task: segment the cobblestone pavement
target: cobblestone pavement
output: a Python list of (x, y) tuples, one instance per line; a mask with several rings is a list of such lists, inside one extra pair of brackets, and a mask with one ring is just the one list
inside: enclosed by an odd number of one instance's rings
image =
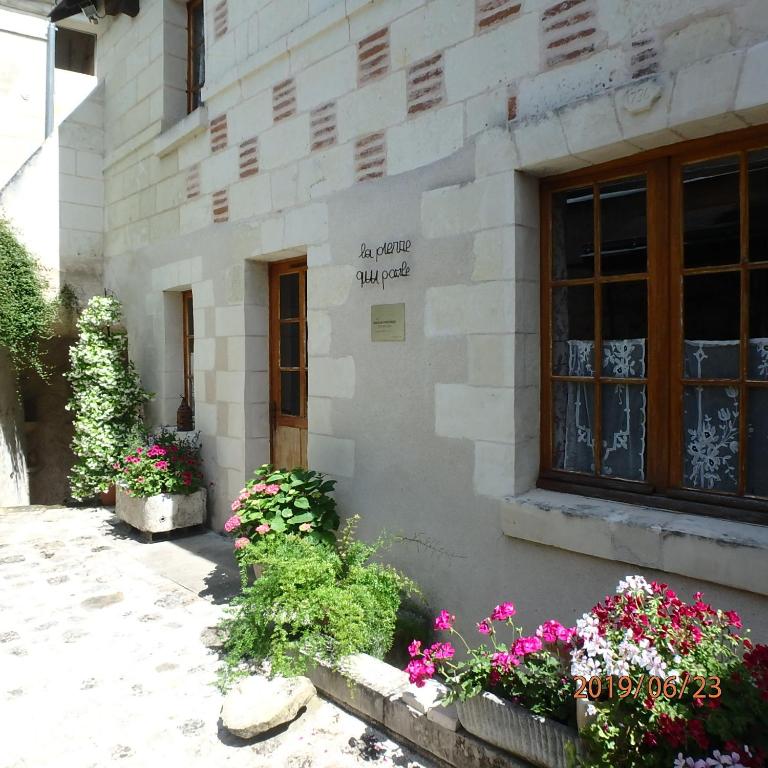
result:
[(350, 768), (354, 766), (401, 766), (409, 768), (430, 768), (430, 764), (401, 748), (370, 727), (326, 701), (315, 699), (300, 718), (276, 736), (256, 742), (241, 742), (219, 727), (221, 695), (213, 685), (219, 657), (202, 642), (207, 628), (217, 624), (226, 595), (233, 587), (233, 572), (226, 543), (210, 532), (151, 544), (142, 543), (106, 509), (30, 508), (0, 509), (0, 768), (98, 768), (116, 766), (151, 768), (241, 766), (251, 768)]

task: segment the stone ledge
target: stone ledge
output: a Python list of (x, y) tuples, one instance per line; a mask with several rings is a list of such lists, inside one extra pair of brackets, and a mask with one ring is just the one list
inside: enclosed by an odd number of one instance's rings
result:
[[(460, 727), (453, 707), (443, 707), (435, 703), (436, 698), (434, 689), (426, 697), (421, 690), (409, 685), (407, 675), (402, 671), (382, 661), (365, 654), (356, 654), (345, 659), (341, 665), (343, 672), (319, 665), (313, 666), (307, 675), (322, 695), (347, 710), (371, 722), (441, 765), (457, 768), (532, 768), (529, 764), (469, 734)], [(418, 707), (409, 706), (409, 701)]]
[(538, 489), (505, 500), (501, 509), (501, 527), (508, 536), (583, 554), (681, 575), (768, 596), (768, 528), (746, 523), (671, 512), (660, 509)]
[(206, 105), (201, 105), (155, 138), (154, 143), (154, 151), (159, 157), (163, 157), (208, 128), (208, 111)]

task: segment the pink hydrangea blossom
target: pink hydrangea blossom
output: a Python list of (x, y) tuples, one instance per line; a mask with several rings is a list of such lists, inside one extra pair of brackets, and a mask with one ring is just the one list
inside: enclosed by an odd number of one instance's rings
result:
[(247, 547), (250, 542), (247, 537), (241, 537), (236, 539), (234, 543), (234, 548), (239, 550)]
[(447, 610), (443, 609), (435, 619), (434, 624), (434, 628), (437, 630), (448, 630), (452, 629), (453, 624), (455, 621), (455, 616), (449, 613)]
[(264, 492), (270, 495), (276, 495), (280, 490), (280, 486), (276, 484), (270, 484), (265, 487)]
[(264, 523), (255, 528), (256, 532), (262, 535), (267, 534), (271, 529), (269, 525), (270, 524)]
[(225, 532), (230, 532), (239, 527), (242, 522), (240, 518), (236, 515), (234, 515), (225, 522), (224, 527)]
[(265, 483), (261, 482), (263, 483), (257, 483), (253, 488), (253, 492), (257, 493), (261, 493), (265, 491), (266, 487), (267, 487)]
[(516, 614), (516, 610), (514, 604), (510, 602), (505, 602), (495, 607), (491, 615), (491, 619), (494, 621), (504, 621), (510, 618)]
[(231, 512), (235, 512), (239, 511), (242, 505), (239, 499), (237, 499), (232, 502), (231, 507)]
[(481, 634), (488, 635), (492, 633), (493, 629), (490, 619), (486, 618), (476, 624), (477, 631)]
[(244, 502), (248, 500), (250, 496), (246, 493), (241, 493), (238, 497), (239, 502)]
[(303, 532), (309, 532), (313, 530), (313, 526), (311, 523), (307, 522), (305, 523), (304, 523), (299, 526), (299, 530)]

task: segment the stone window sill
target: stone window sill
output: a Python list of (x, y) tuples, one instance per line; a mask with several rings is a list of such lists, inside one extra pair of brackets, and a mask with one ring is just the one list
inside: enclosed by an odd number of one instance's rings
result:
[(501, 518), (502, 529), (508, 536), (579, 553), (707, 581), (768, 596), (768, 527), (733, 521), (671, 512), (655, 508), (610, 501), (539, 489), (506, 500), (502, 505)]
[(159, 157), (163, 157), (193, 138), (208, 127), (208, 111), (206, 105), (202, 105), (187, 115), (155, 138), (154, 151)]

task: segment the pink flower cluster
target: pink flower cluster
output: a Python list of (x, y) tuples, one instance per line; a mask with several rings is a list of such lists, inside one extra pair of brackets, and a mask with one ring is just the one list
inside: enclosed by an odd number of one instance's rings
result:
[(240, 537), (235, 540), (234, 544), (234, 548), (239, 550), (247, 547), (250, 541), (247, 537)]
[(153, 458), (161, 456), (165, 456), (167, 453), (166, 449), (158, 445), (154, 444), (147, 450), (147, 457)]
[(227, 533), (231, 532), (240, 526), (242, 522), (240, 517), (234, 515), (227, 520), (224, 525), (224, 529)]
[(411, 659), (406, 669), (409, 675), (409, 681), (419, 687), (424, 687), (426, 680), (431, 679), (435, 673), (435, 660), (439, 661), (452, 659), (455, 654), (455, 649), (449, 642), (437, 642), (422, 651), (422, 642), (414, 639), (408, 648)]

